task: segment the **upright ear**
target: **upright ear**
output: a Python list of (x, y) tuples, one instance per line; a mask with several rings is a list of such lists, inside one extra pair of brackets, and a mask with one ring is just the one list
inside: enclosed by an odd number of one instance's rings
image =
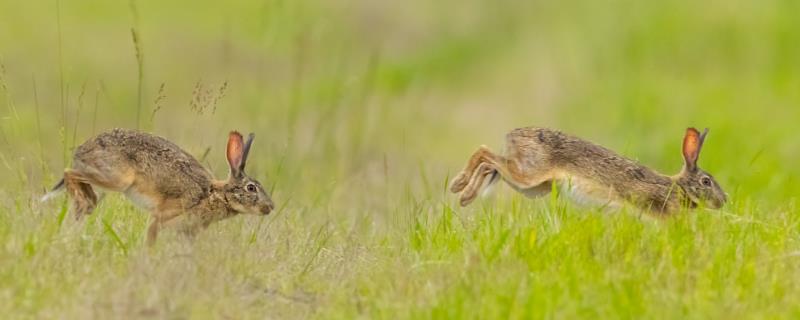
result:
[(697, 170), (697, 163), (704, 140), (709, 130), (706, 128), (702, 134), (696, 128), (687, 128), (687, 130), (684, 138), (682, 151), (685, 162), (685, 167), (688, 171), (693, 172)]
[(246, 142), (244, 145), (243, 153), (242, 155), (242, 159), (239, 168), (241, 172), (244, 172), (245, 167), (248, 157), (251, 145), (254, 139), (254, 133), (250, 133)]
[[(242, 177), (243, 172), (241, 168), (243, 167), (245, 160), (245, 147), (242, 135), (236, 131), (230, 132), (227, 147), (226, 154), (230, 169), (230, 176), (233, 178), (238, 178)], [(249, 150), (249, 143), (248, 148)]]

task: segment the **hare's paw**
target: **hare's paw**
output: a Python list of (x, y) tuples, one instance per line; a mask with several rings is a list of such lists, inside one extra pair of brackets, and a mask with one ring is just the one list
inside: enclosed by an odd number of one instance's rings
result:
[(96, 205), (92, 202), (81, 198), (74, 198), (72, 205), (72, 212), (75, 220), (78, 221), (82, 220), (84, 216), (91, 214), (95, 208)]
[(459, 202), (462, 207), (465, 207), (471, 203), (475, 200), (477, 196), (477, 192), (464, 192), (462, 194)]
[(451, 183), (450, 190), (452, 193), (457, 193), (463, 190), (467, 185), (469, 181), (469, 177), (465, 171), (463, 171), (460, 173), (453, 179)]

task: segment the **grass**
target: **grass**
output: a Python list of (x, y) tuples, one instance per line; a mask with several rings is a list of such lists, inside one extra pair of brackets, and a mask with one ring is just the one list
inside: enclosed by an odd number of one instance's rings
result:
[[(0, 313), (19, 318), (782, 318), (800, 317), (800, 210), (797, 205), (800, 147), (795, 128), (800, 115), (800, 22), (794, 17), (799, 5), (789, 1), (694, 2), (671, 0), (644, 3), (579, 1), (528, 3), (509, 1), (413, 1), (376, 3), (367, 1), (197, 1), (108, 3), (82, 2), (0, 2), (0, 66)], [(139, 125), (179, 143), (222, 178), (226, 172), (223, 150), (227, 132), (232, 129), (257, 133), (247, 171), (271, 188), (278, 209), (268, 217), (240, 216), (213, 225), (191, 242), (170, 230), (163, 232), (155, 249), (143, 245), (149, 217), (119, 195), (108, 193), (94, 214), (78, 224), (67, 214), (64, 196), (44, 205), (35, 201), (69, 163), (61, 155), (103, 129)], [(501, 184), (494, 194), (461, 209), (446, 184), (481, 143), (498, 150), (508, 129), (531, 125), (560, 128), (602, 144), (669, 174), (680, 169), (679, 143), (687, 125), (712, 128), (699, 162), (729, 191), (731, 202), (720, 210), (701, 210), (658, 221), (629, 208), (613, 214), (574, 205), (556, 195), (529, 201)]]

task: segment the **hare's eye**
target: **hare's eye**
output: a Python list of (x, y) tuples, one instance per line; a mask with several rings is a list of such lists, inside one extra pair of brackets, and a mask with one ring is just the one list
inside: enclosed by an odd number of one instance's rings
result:
[(255, 192), (257, 188), (256, 187), (254, 184), (247, 184), (246, 186), (246, 190), (249, 192)]
[(704, 186), (709, 187), (713, 184), (712, 183), (711, 179), (707, 177), (703, 177), (701, 180), (701, 182)]

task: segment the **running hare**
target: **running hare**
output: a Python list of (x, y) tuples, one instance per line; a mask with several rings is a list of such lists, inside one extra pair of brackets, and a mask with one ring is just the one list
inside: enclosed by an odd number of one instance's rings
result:
[(92, 212), (98, 200), (93, 187), (120, 192), (126, 195), (132, 202), (152, 213), (152, 221), (148, 229), (147, 244), (153, 245), (163, 224), (185, 214), (193, 220), (186, 232), (191, 234), (215, 221), (230, 217), (240, 213), (268, 214), (274, 207), (273, 202), (260, 183), (245, 174), (244, 169), (254, 135), (250, 134), (247, 142), (243, 142), (242, 135), (234, 131), (229, 134), (226, 154), (230, 169), (230, 177), (223, 181), (215, 180), (210, 172), (188, 153), (164, 138), (145, 133), (123, 129), (113, 129), (89, 140), (76, 149), (72, 168), (65, 170), (64, 177), (53, 189), (46, 199), (65, 187), (72, 199), (72, 207), (77, 220)]
[(684, 207), (693, 208), (703, 204), (711, 208), (720, 208), (726, 201), (726, 195), (712, 176), (697, 166), (698, 157), (708, 130), (701, 134), (696, 128), (688, 128), (684, 137), (682, 151), (685, 163), (681, 172), (673, 176), (663, 175), (632, 160), (623, 157), (606, 148), (555, 130), (543, 128), (522, 128), (511, 131), (506, 137), (506, 148), (504, 157), (493, 153), (483, 145), (472, 155), (466, 167), (452, 182), (451, 191), (455, 193), (461, 192), (460, 205), (465, 206), (472, 202), (484, 184), (484, 180), (489, 176), (489, 184), (496, 182), (500, 176), (513, 188), (529, 197), (541, 196), (551, 192), (553, 182), (563, 192), (575, 199), (615, 207), (627, 201), (646, 211), (665, 214), (677, 211)]

